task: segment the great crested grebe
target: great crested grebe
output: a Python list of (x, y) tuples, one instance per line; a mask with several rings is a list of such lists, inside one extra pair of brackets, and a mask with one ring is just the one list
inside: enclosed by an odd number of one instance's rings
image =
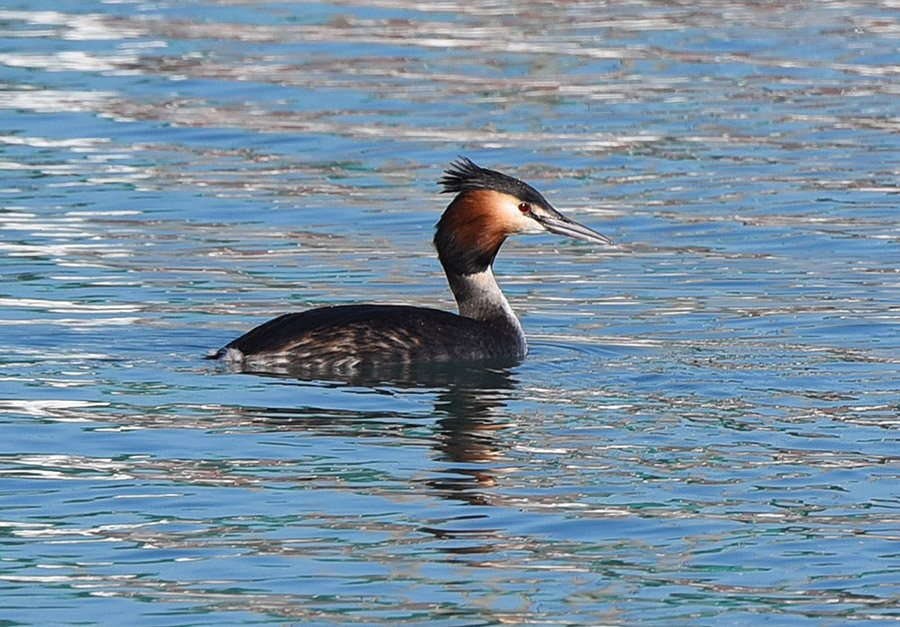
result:
[(491, 272), (493, 261), (505, 239), (513, 234), (549, 232), (599, 244), (610, 244), (609, 238), (560, 214), (537, 190), (522, 181), (499, 172), (480, 167), (470, 160), (462, 157), (449, 167), (440, 181), (443, 193), (457, 193), (436, 225), (434, 244), (459, 308), (459, 314), (414, 306), (366, 304), (331, 306), (282, 315), (255, 328), (208, 356), (213, 359), (222, 358), (242, 371), (322, 369), (342, 370), (383, 365), (434, 362), (486, 360), (518, 361), (526, 355), (527, 345), (523, 329)]

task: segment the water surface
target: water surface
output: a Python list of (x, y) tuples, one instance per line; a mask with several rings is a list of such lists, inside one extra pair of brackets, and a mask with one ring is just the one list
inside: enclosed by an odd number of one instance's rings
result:
[[(0, 322), (5, 340), (0, 366), (0, 499), (2, 620), (11, 624), (150, 624), (669, 625), (878, 623), (900, 618), (898, 391), (900, 385), (898, 40), (900, 15), (890, 2), (748, 3), (548, 3), (22, 2), (0, 9), (0, 195)], [(369, 301), (454, 307), (430, 245), (433, 224), (447, 201), (435, 184), (443, 167), (459, 154), (526, 179), (568, 214), (614, 238), (611, 249), (544, 236), (506, 243), (495, 269), (529, 336), (531, 355), (514, 369), (418, 371), (388, 380), (307, 381), (236, 374), (200, 357), (272, 315), (322, 304)]]

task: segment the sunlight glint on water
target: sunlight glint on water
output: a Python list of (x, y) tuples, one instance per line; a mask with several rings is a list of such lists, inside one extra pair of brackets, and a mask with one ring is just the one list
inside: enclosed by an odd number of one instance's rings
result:
[[(384, 624), (835, 625), (898, 619), (898, 437), (900, 374), (897, 65), (898, 14), (889, 3), (725, 4), (265, 3), (80, 3), (78, 7), (22, 2), (0, 12), (0, 105), (7, 120), (0, 134), (0, 319), (6, 348), (0, 363), (0, 497), (2, 621), (27, 624)], [(529, 337), (532, 354), (512, 370), (420, 370), (392, 380), (308, 381), (238, 375), (201, 357), (277, 313), (326, 304), (371, 301), (454, 308), (429, 240), (447, 198), (436, 193), (439, 173), (458, 154), (524, 178), (573, 218), (614, 237), (608, 249), (547, 236), (507, 242), (494, 268)]]

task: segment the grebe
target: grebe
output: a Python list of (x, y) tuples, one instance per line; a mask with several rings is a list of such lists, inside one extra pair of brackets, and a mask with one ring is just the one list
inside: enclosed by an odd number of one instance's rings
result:
[(434, 309), (400, 305), (367, 304), (332, 306), (282, 315), (255, 328), (208, 356), (213, 360), (222, 357), (233, 366), (245, 372), (263, 372), (275, 370), (352, 370), (358, 367), (433, 362), (488, 360), (515, 362), (526, 356), (527, 346), (523, 329), (491, 272), (494, 259), (506, 238), (512, 234), (549, 232), (599, 244), (610, 244), (609, 238), (560, 214), (535, 188), (509, 175), (480, 167), (465, 157), (453, 162), (440, 181), (443, 193), (457, 193), (437, 223), (434, 244), (459, 308), (459, 314)]

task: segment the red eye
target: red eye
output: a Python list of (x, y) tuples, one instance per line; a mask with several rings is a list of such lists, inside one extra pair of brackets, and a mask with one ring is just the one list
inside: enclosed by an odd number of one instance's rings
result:
[(531, 207), (529, 203), (523, 202), (518, 205), (518, 209), (524, 214), (526, 214), (530, 212), (531, 211)]

